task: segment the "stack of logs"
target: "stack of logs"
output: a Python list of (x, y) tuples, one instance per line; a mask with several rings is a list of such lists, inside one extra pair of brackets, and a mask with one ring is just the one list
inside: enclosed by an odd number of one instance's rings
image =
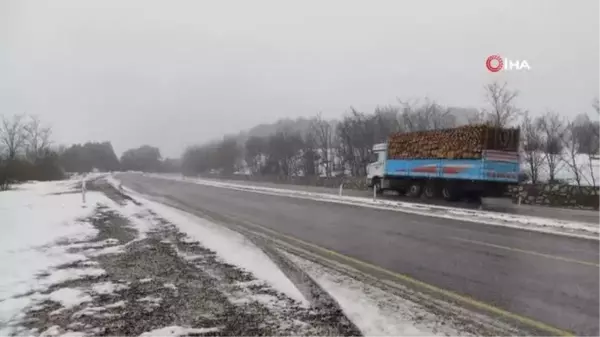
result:
[(388, 144), (388, 158), (393, 159), (480, 159), (487, 134), (492, 128), (487, 125), (469, 125), (451, 129), (423, 131), (407, 133), (398, 133), (390, 136)]

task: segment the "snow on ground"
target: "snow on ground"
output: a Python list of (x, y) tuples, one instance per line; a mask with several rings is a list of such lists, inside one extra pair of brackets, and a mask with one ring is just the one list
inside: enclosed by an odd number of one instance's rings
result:
[(282, 292), (301, 303), (307, 304), (306, 300), (295, 286), (283, 273), (262, 251), (240, 234), (213, 223), (209, 221), (171, 207), (145, 199), (138, 194), (135, 198), (143, 200), (144, 205), (165, 219), (174, 224), (193, 241), (199, 242), (205, 247), (216, 252), (219, 256), (227, 262), (245, 269), (249, 271), (257, 277), (266, 281), (277, 290)]
[(538, 217), (478, 210), (471, 210), (445, 206), (429, 205), (400, 201), (382, 200), (375, 200), (368, 198), (337, 195), (296, 190), (239, 184), (199, 178), (184, 178), (176, 175), (148, 174), (150, 176), (164, 179), (177, 180), (183, 180), (203, 185), (272, 195), (293, 197), (321, 201), (390, 210), (413, 214), (459, 220), (492, 225), (524, 229), (557, 234), (599, 239), (600, 229), (599, 224), (551, 219)]
[[(49, 182), (30, 182), (14, 186), (12, 190), (0, 192), (0, 219), (2, 219), (2, 234), (0, 238), (0, 327), (0, 336), (19, 332), (19, 323), (27, 309), (42, 308), (41, 302), (52, 301), (61, 307), (49, 314), (56, 315), (67, 309), (92, 301), (91, 294), (106, 295), (127, 288), (127, 286), (110, 282), (101, 282), (94, 284), (88, 289), (60, 286), (68, 282), (103, 276), (105, 272), (91, 257), (108, 254), (122, 253), (124, 247), (114, 238), (89, 243), (100, 232), (88, 221), (96, 216), (97, 206), (103, 205), (116, 210), (123, 209), (124, 214), (136, 220), (137, 228), (142, 237), (148, 229), (148, 225), (134, 216), (135, 211), (131, 206), (121, 207), (101, 192), (87, 190), (84, 204), (79, 184), (83, 179), (90, 180), (107, 175), (96, 173), (86, 176), (81, 175), (69, 180)], [(42, 335), (65, 335), (54, 327), (49, 327)], [(99, 307), (97, 311), (104, 311), (112, 307), (108, 305), (104, 307)]]
[[(41, 333), (20, 325), (30, 318), (31, 310), (47, 310), (49, 304), (56, 306), (48, 311), (48, 315), (57, 317), (71, 315), (75, 327), (78, 319), (89, 317), (110, 317), (112, 309), (123, 307), (126, 302), (97, 305), (98, 296), (113, 294), (128, 288), (130, 282), (111, 282), (106, 272), (94, 259), (101, 255), (125, 253), (130, 244), (145, 246), (156, 237), (156, 226), (164, 219), (175, 223), (188, 237), (186, 241), (192, 243), (201, 242), (203, 246), (216, 252), (220, 260), (245, 269), (274, 288), (277, 292), (282, 292), (307, 308), (307, 302), (298, 290), (264, 253), (240, 235), (203, 219), (148, 201), (146, 205), (138, 205), (132, 202), (117, 203), (100, 192), (87, 190), (85, 205), (77, 185), (84, 178), (80, 176), (72, 180), (46, 183), (33, 182), (16, 186), (14, 190), (0, 193), (0, 216), (3, 233), (0, 240), (0, 335)], [(99, 221), (114, 211), (136, 229), (135, 238), (125, 244), (114, 238), (100, 240), (102, 233), (95, 221)], [(53, 336), (68, 334), (81, 334), (81, 330), (49, 325), (40, 330), (42, 335)], [(209, 332), (214, 330), (168, 327), (153, 333), (175, 335), (188, 333), (197, 334)], [(161, 306), (164, 298), (153, 294), (134, 300), (149, 309)], [(178, 294), (178, 286), (166, 281), (162, 286), (172, 293)], [(154, 282), (153, 276), (135, 280), (141, 284), (150, 284)], [(271, 298), (269, 302), (277, 302), (278, 296), (264, 295)], [(247, 296), (259, 296), (250, 291)], [(170, 244), (163, 239), (160, 244)]]
[[(200, 242), (205, 247), (214, 251), (227, 262), (248, 270), (256, 276), (268, 282), (271, 286), (303, 304), (307, 304), (306, 300), (295, 286), (265, 254), (240, 234), (213, 223), (207, 220), (165, 205), (147, 199), (138, 193), (128, 190), (129, 194), (135, 194), (137, 199), (143, 200), (144, 205), (169, 221), (177, 225), (180, 230), (188, 235), (191, 240)], [(110, 175), (107, 179), (112, 186), (118, 188), (121, 184), (119, 180)]]
[[(42, 182), (17, 185), (14, 189), (0, 193), (0, 219), (2, 219), (2, 234), (0, 238), (0, 310), (0, 334), (6, 334), (2, 327), (23, 309), (31, 303), (32, 298), (13, 296), (38, 291), (51, 284), (73, 278), (78, 278), (90, 274), (94, 275), (103, 272), (93, 268), (73, 270), (66, 269), (54, 270), (51, 267), (86, 259), (84, 255), (71, 253), (51, 246), (54, 242), (61, 240), (78, 241), (94, 236), (97, 232), (90, 224), (78, 221), (79, 218), (89, 216), (93, 211), (93, 207), (84, 207), (80, 193), (64, 193), (73, 189), (70, 185), (74, 182)], [(64, 302), (86, 300), (74, 291), (59, 293), (51, 293), (50, 298), (63, 297)], [(99, 193), (87, 193), (87, 205), (109, 201), (105, 196)], [(42, 276), (40, 281), (35, 277), (50, 270), (50, 274)]]
[(460, 332), (448, 326), (431, 324), (436, 318), (415, 303), (411, 302), (373, 286), (361, 282), (337, 272), (325, 268), (320, 265), (285, 252), (287, 257), (299, 266), (338, 302), (344, 312), (358, 327), (365, 336), (405, 336), (464, 335), (464, 332)]
[[(586, 154), (575, 154), (575, 165), (580, 176), (580, 182), (582, 186), (597, 186), (600, 182), (600, 158), (596, 157), (591, 157)], [(561, 180), (573, 185), (577, 185), (575, 172), (573, 166), (572, 160), (569, 154), (566, 150), (558, 161), (556, 169), (555, 179)], [(542, 159), (538, 174), (538, 180), (541, 182), (547, 182), (549, 179), (549, 166), (542, 152), (538, 155)], [(524, 172), (529, 173), (530, 169), (527, 164), (527, 162), (522, 159), (521, 164), (521, 170)]]
[(120, 284), (116, 284), (112, 282), (108, 281), (110, 282), (105, 282), (97, 283), (92, 286), (92, 290), (97, 294), (110, 294), (115, 292), (119, 290), (122, 290), (126, 288), (126, 286)]
[(150, 331), (144, 333), (139, 337), (162, 336), (185, 336), (194, 334), (198, 334), (215, 333), (219, 331), (219, 328), (186, 328), (178, 326), (170, 326), (161, 328)]

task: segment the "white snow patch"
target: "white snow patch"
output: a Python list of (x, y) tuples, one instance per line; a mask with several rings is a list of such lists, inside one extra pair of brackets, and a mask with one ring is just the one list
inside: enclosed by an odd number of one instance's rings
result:
[(98, 316), (98, 315), (106, 310), (106, 308), (104, 307), (88, 307), (74, 313), (71, 317), (73, 319), (78, 319), (82, 317)]
[(114, 314), (106, 313), (107, 308), (108, 309), (121, 308), (126, 306), (126, 302), (121, 300), (121, 301), (116, 302), (103, 306), (91, 307), (87, 307), (77, 312), (72, 315), (72, 319), (76, 319), (87, 316), (88, 317), (105, 317), (103, 318), (115, 316)]
[(177, 326), (169, 326), (149, 331), (141, 334), (140, 337), (162, 336), (182, 336), (192, 334), (202, 334), (212, 332), (217, 332), (221, 329), (216, 327), (208, 328), (188, 328)]
[(68, 331), (63, 333), (61, 333), (61, 329), (59, 326), (55, 325), (42, 332), (39, 337), (80, 337), (85, 336), (85, 333), (81, 332)]
[(128, 219), (138, 232), (138, 238), (135, 240), (140, 240), (147, 237), (147, 233), (151, 230), (154, 225), (154, 221), (152, 221), (153, 216), (149, 212), (148, 210), (128, 201), (124, 206), (118, 208), (118, 212), (122, 215)]
[(119, 240), (111, 238), (108, 239), (96, 242), (85, 242), (69, 244), (69, 248), (77, 248), (87, 250), (99, 249), (118, 244)]
[(17, 295), (39, 290), (52, 284), (89, 275), (98, 275), (104, 272), (100, 269), (66, 269), (52, 270), (52, 267), (86, 260), (83, 254), (72, 254), (67, 251), (69, 246), (53, 246), (57, 243), (80, 242), (94, 237), (98, 232), (91, 224), (78, 220), (91, 216), (98, 203), (111, 204), (111, 200), (98, 192), (87, 192), (85, 206), (80, 193), (65, 193), (73, 190), (73, 181), (60, 181), (58, 182), (34, 182), (18, 185), (12, 190), (0, 192), (0, 217), (2, 224), (2, 235), (0, 235), (0, 305), (0, 334), (10, 334), (12, 330), (9, 323), (19, 316), (21, 311), (36, 300), (35, 296), (15, 297)]
[(68, 268), (64, 269), (59, 269), (51, 272), (50, 276), (39, 278), (38, 281), (38, 285), (44, 288), (56, 284), (79, 279), (87, 277), (96, 277), (101, 276), (105, 274), (105, 270), (98, 268)]
[(120, 245), (115, 245), (117, 246), (109, 246), (98, 250), (94, 250), (89, 252), (86, 252), (86, 255), (91, 257), (95, 257), (103, 255), (118, 254), (122, 254), (125, 250), (124, 246)]
[(82, 332), (78, 332), (68, 331), (70, 332), (66, 332), (60, 335), (60, 337), (81, 337), (86, 336), (86, 334)]
[[(365, 336), (431, 336), (464, 335), (464, 333), (430, 322), (422, 318), (433, 317), (433, 315), (425, 311), (416, 304), (374, 286), (369, 285), (332, 270), (327, 269), (317, 264), (288, 253), (285, 253), (289, 258), (306, 272), (326, 291), (336, 300), (348, 318), (352, 320)], [(418, 323), (413, 320), (417, 315), (422, 320)]]
[(136, 301), (141, 302), (145, 302), (151, 304), (149, 305), (159, 306), (163, 299), (157, 296), (146, 296), (136, 300)]
[(49, 294), (49, 299), (55, 302), (59, 303), (66, 309), (82, 304), (82, 303), (92, 301), (92, 297), (87, 294), (81, 290), (76, 288), (61, 288)]
[(163, 285), (164, 287), (172, 290), (177, 291), (177, 287), (172, 283), (164, 283)]
[(127, 288), (127, 286), (122, 284), (116, 284), (112, 282), (103, 282), (99, 283), (93, 284), (91, 288), (94, 293), (99, 294), (105, 295), (106, 294), (111, 294), (117, 291), (122, 290)]
[(126, 302), (122, 300), (120, 301), (119, 301), (109, 304), (105, 306), (104, 307), (109, 309), (125, 307), (126, 306)]
[(56, 325), (50, 327), (46, 330), (41, 333), (40, 336), (41, 337), (46, 337), (59, 336), (60, 334), (60, 327)]

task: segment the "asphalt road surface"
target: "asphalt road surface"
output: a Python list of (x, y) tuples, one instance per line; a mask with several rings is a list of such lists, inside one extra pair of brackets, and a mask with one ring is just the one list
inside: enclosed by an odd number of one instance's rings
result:
[[(396, 201), (414, 202), (435, 205), (455, 207), (469, 209), (476, 209), (480, 208), (489, 211), (540, 217), (562, 220), (584, 222), (598, 224), (600, 220), (600, 214), (595, 210), (589, 210), (571, 209), (550, 207), (534, 205), (514, 205), (510, 199), (484, 198), (483, 203), (461, 201), (457, 202), (450, 202), (443, 200), (434, 200), (422, 198), (416, 199), (399, 195), (393, 191), (387, 191), (384, 195), (379, 196), (378, 198)], [(326, 187), (274, 183), (270, 182), (263, 182), (244, 180), (230, 180), (201, 177), (205, 179), (219, 181), (223, 181), (234, 184), (253, 185), (266, 187), (299, 190), (320, 193), (335, 194), (339, 194), (339, 189)], [(371, 197), (372, 191), (345, 189), (342, 194), (350, 196)]]
[(128, 187), (142, 193), (179, 200), (196, 208), (254, 223), (340, 253), (454, 292), (465, 295), (513, 313), (580, 335), (599, 335), (599, 241), (575, 238), (397, 212), (253, 193), (148, 177), (136, 174), (122, 174), (117, 177)]

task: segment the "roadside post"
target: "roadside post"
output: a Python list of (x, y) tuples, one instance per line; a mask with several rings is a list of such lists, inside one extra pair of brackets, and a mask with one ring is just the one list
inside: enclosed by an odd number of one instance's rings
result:
[(86, 203), (86, 180), (87, 176), (84, 176), (82, 180), (82, 201), (85, 206)]
[(377, 188), (376, 184), (373, 184), (373, 201), (376, 201)]
[(343, 185), (344, 183), (342, 182), (339, 187), (339, 196), (342, 196), (343, 194)]

